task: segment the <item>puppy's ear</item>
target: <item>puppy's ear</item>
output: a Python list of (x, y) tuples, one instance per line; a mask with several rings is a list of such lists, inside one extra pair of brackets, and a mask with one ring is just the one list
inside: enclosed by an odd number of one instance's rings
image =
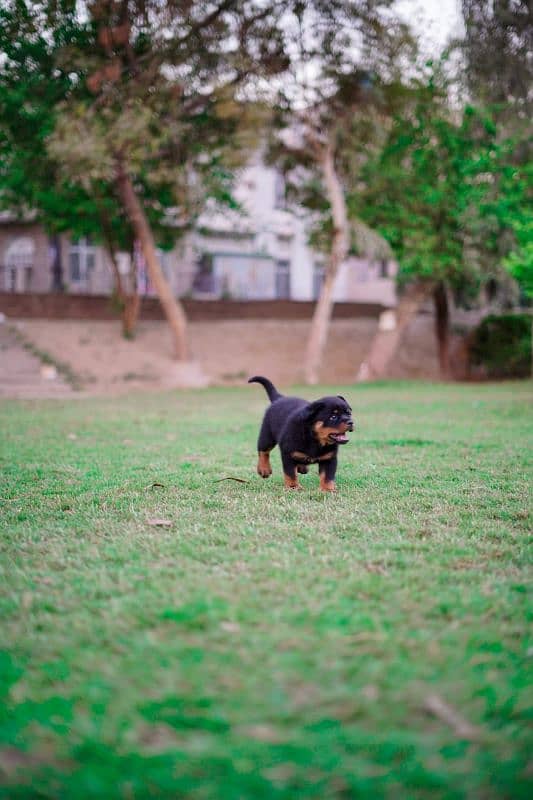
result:
[(301, 418), (304, 422), (309, 423), (313, 421), (323, 409), (325, 406), (324, 402), (318, 400), (310, 403), (300, 411)]

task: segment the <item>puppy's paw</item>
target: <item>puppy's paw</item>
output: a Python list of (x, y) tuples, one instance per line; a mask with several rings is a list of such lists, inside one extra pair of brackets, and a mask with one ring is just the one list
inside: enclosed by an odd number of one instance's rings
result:
[(263, 479), (270, 477), (272, 474), (272, 470), (270, 462), (269, 454), (266, 452), (261, 452), (260, 450), (257, 466), (257, 472)]
[(332, 493), (336, 493), (337, 491), (336, 486), (334, 481), (321, 481), (320, 486), (320, 490), (324, 492)]

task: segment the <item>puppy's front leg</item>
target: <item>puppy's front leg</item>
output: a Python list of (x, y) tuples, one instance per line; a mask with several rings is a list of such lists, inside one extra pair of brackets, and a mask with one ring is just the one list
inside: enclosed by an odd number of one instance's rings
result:
[(285, 488), (298, 490), (303, 488), (298, 481), (297, 474), (297, 466), (295, 462), (289, 454), (282, 451), (281, 455), (284, 475)]
[(336, 492), (336, 487), (334, 479), (335, 477), (337, 466), (337, 458), (335, 456), (326, 461), (320, 462), (319, 468), (320, 486), (321, 491), (332, 492)]

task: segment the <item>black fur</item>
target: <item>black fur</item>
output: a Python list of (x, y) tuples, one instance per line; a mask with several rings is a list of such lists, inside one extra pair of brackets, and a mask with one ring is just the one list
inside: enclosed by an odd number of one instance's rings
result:
[(265, 412), (258, 439), (259, 461), (257, 471), (263, 477), (269, 477), (271, 471), (268, 454), (275, 446), (279, 444), (286, 485), (292, 488), (299, 488), (296, 472), (306, 473), (309, 464), (318, 463), (322, 489), (329, 491), (335, 491), (334, 482), (337, 464), (337, 454), (339, 445), (347, 442), (346, 431), (353, 430), (352, 410), (346, 400), (340, 396), (332, 396), (324, 397), (310, 403), (302, 398), (282, 396), (269, 380), (261, 376), (253, 376), (248, 382), (256, 382), (263, 385), (272, 403)]

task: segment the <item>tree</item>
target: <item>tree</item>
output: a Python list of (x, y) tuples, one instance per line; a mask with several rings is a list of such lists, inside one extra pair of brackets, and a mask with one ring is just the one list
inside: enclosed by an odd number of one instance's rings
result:
[(175, 356), (182, 361), (189, 356), (185, 313), (180, 303), (175, 299), (159, 263), (151, 215), (161, 220), (170, 215), (179, 229), (191, 223), (209, 193), (220, 199), (228, 196), (228, 165), (247, 155), (241, 136), (247, 104), (236, 96), (246, 82), (250, 95), (254, 76), (267, 77), (280, 71), (286, 64), (277, 27), (283, 7), (281, 3), (261, 3), (254, 0), (220, 0), (209, 4), (167, 0), (97, 0), (88, 5), (88, 46), (79, 52), (66, 48), (62, 55), (62, 63), (84, 78), (64, 102), (54, 130), (48, 141), (48, 152), (61, 164), (66, 178), (83, 186), (100, 181), (110, 182), (143, 253), (151, 279), (172, 330)]
[(502, 190), (499, 197), (494, 197), (492, 212), (501, 222), (499, 229), (501, 235), (496, 252), (499, 257), (508, 253), (502, 263), (516, 279), (527, 297), (531, 295), (532, 272), (531, 235), (531, 214), (529, 192), (531, 184), (531, 147), (530, 122), (533, 111), (531, 88), (533, 84), (533, 11), (529, 0), (495, 0), (491, 4), (478, 0), (463, 0), (462, 5), (465, 33), (461, 45), (465, 63), (464, 81), (472, 97), (489, 108), (500, 127), (500, 140), (505, 140), (505, 163), (502, 176)]
[[(292, 197), (316, 216), (319, 232), (315, 239), (326, 243), (327, 258), (323, 282), (313, 316), (305, 357), (304, 376), (307, 383), (317, 383), (333, 305), (333, 290), (338, 271), (354, 244), (354, 236), (349, 223), (345, 199), (346, 180), (364, 161), (368, 149), (375, 145), (384, 126), (382, 101), (387, 92), (389, 101), (395, 95), (395, 62), (404, 48), (412, 45), (406, 28), (386, 14), (391, 3), (386, 1), (370, 4), (361, 0), (334, 0), (326, 4), (318, 0), (309, 3), (288, 2), (285, 26), (287, 51), (292, 55), (291, 69), (278, 98), (276, 121), (278, 134), (270, 150), (271, 159), (279, 165), (288, 177)], [(385, 91), (384, 77), (389, 83)]]
[(83, 187), (61, 177), (58, 161), (47, 153), (46, 140), (54, 129), (58, 106), (79, 84), (79, 75), (63, 66), (59, 56), (66, 48), (81, 51), (87, 48), (89, 39), (86, 26), (78, 20), (73, 3), (60, 4), (52, 19), (46, 24), (41, 5), (19, 1), (5, 3), (0, 10), (0, 51), (4, 55), (0, 65), (0, 202), (3, 207), (21, 213), (34, 212), (49, 233), (54, 252), (52, 268), (52, 290), (63, 291), (64, 281), (59, 253), (58, 234), (65, 232), (76, 238), (88, 236), (103, 243), (109, 253), (114, 275), (115, 295), (121, 307), (124, 336), (132, 336), (140, 303), (135, 288), (134, 269), (130, 273), (128, 286), (118, 268), (116, 250), (123, 249), (133, 252), (133, 238), (131, 228), (121, 211), (109, 182), (99, 181)]
[(465, 69), (464, 80), (473, 97), (485, 105), (497, 106), (500, 117), (510, 118), (514, 127), (519, 119), (528, 126), (533, 112), (531, 90), (533, 82), (533, 12), (530, 0), (494, 0), (490, 3), (485, 0), (461, 0), (465, 31), (462, 47), (465, 58)]
[(363, 177), (365, 189), (350, 196), (349, 208), (379, 230), (392, 246), (400, 265), (399, 280), (404, 292), (399, 304), (396, 330), (378, 334), (360, 374), (362, 378), (383, 376), (398, 346), (405, 329), (424, 301), (434, 297), (440, 366), (443, 376), (449, 372), (449, 317), (447, 297), (449, 289), (476, 293), (481, 283), (499, 272), (501, 259), (488, 257), (497, 247), (500, 223), (494, 203), (502, 203), (502, 185), (505, 147), (499, 143), (497, 125), (488, 113), (467, 105), (460, 115), (451, 113), (443, 87), (431, 75), (429, 81), (420, 84), (413, 109), (398, 116), (382, 151), (366, 165)]
[[(0, 202), (3, 207), (21, 213), (36, 212), (40, 214), (50, 234), (61, 232), (61, 222), (70, 207), (85, 204), (87, 198), (74, 188), (65, 186), (58, 199), (55, 190), (55, 175), (53, 163), (44, 157), (46, 137), (53, 128), (53, 108), (67, 93), (72, 82), (71, 76), (55, 68), (53, 54), (60, 40), (80, 47), (83, 38), (72, 14), (67, 11), (54, 36), (47, 40), (38, 32), (37, 7), (23, 2), (6, 2), (0, 9), (0, 162)], [(62, 291), (61, 263), (56, 259), (52, 283), (52, 290)], [(53, 208), (53, 222), (46, 212), (47, 207)]]

